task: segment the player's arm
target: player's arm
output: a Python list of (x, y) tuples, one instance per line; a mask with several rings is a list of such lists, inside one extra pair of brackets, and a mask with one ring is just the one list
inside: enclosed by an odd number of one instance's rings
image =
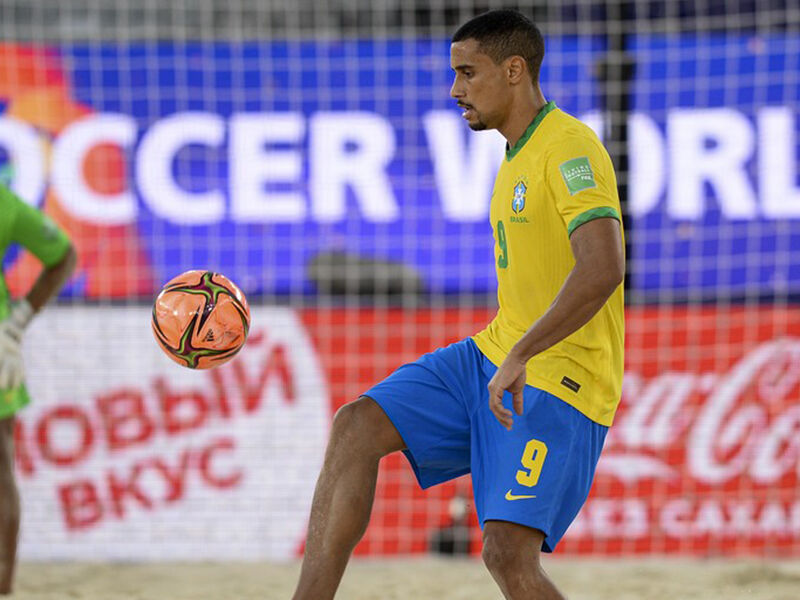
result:
[(12, 306), (7, 318), (0, 323), (0, 381), (0, 390), (16, 388), (23, 382), (24, 373), (21, 352), (21, 344), (24, 331), (36, 313), (54, 296), (59, 292), (75, 268), (77, 259), (75, 250), (69, 243), (62, 258), (55, 264), (43, 268), (39, 276), (26, 296)]
[(0, 324), (0, 389), (14, 389), (22, 383), (23, 371), (21, 352), (21, 343), (23, 332), (33, 317), (63, 286), (76, 266), (76, 253), (66, 234), (41, 212), (27, 205), (6, 189), (0, 187), (0, 206), (8, 228), (10, 241), (17, 242), (38, 257), (43, 264), (43, 270), (25, 297), (13, 305), (8, 315)]
[(36, 256), (43, 265), (43, 270), (20, 304), (28, 303), (33, 312), (37, 312), (53, 297), (59, 292), (75, 268), (77, 260), (76, 252), (65, 232), (60, 228), (44, 213), (28, 205), (7, 190), (3, 190), (3, 208), (7, 210), (12, 219), (10, 226), (10, 240), (17, 243)]
[(521, 415), (523, 407), (522, 391), (525, 384), (525, 365), (532, 357), (561, 341), (585, 325), (602, 307), (614, 291), (623, 281), (625, 269), (624, 247), (619, 222), (613, 218), (598, 218), (585, 223), (574, 230), (570, 238), (575, 264), (550, 307), (528, 330), (513, 347), (489, 385), (491, 410), (506, 428), (511, 429), (512, 413), (502, 405), (502, 397), (505, 390), (512, 392), (514, 411)]
[(45, 266), (25, 298), (32, 308), (33, 313), (38, 312), (52, 298), (58, 294), (73, 272), (77, 263), (77, 253), (70, 242), (64, 251), (64, 255), (58, 262), (51, 266)]
[(571, 248), (576, 262), (551, 306), (531, 327), (512, 349), (511, 353), (524, 363), (534, 356), (559, 342), (585, 325), (600, 309), (623, 280), (625, 269), (624, 249), (619, 222), (613, 218), (598, 218), (579, 226), (570, 237)]
[(545, 176), (570, 241), (575, 263), (550, 307), (526, 332), (513, 347), (489, 384), (491, 410), (505, 427), (511, 428), (512, 413), (502, 405), (503, 394), (506, 389), (513, 394), (513, 409), (522, 415), (526, 365), (529, 359), (559, 342), (582, 327), (597, 313), (624, 278), (625, 266), (624, 246), (619, 217), (619, 205), (611, 160), (599, 144), (586, 135), (570, 139), (553, 149), (545, 164)]

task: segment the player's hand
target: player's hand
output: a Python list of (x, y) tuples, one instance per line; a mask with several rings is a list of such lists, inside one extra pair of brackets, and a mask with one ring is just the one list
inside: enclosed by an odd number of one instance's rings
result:
[(512, 426), (512, 412), (503, 406), (502, 402), (505, 391), (511, 392), (513, 399), (512, 405), (518, 416), (523, 414), (523, 393), (526, 381), (526, 362), (510, 352), (488, 384), (489, 396), (489, 407), (497, 419), (506, 429), (510, 430)]
[(13, 306), (9, 316), (0, 323), (0, 389), (13, 389), (19, 386), (23, 381), (24, 373), (21, 350), (21, 343), (23, 331), (33, 316), (33, 309), (25, 299)]

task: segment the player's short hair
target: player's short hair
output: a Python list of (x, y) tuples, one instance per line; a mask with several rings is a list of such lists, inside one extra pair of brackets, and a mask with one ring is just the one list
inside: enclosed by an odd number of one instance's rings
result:
[(511, 56), (519, 55), (525, 60), (533, 81), (537, 83), (545, 50), (543, 37), (537, 26), (529, 19), (515, 10), (501, 9), (483, 13), (473, 18), (461, 26), (452, 37), (452, 43), (474, 38), (478, 42), (481, 52), (487, 55), (497, 64)]

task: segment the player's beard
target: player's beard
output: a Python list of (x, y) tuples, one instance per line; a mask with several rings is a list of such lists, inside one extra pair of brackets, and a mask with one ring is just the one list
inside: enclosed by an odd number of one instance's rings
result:
[(481, 117), (481, 115), (476, 111), (474, 107), (470, 106), (470, 110), (472, 110), (475, 116), (474, 121), (468, 121), (468, 126), (474, 131), (482, 131), (487, 129), (488, 127)]
[(459, 102), (458, 106), (465, 109), (473, 112), (475, 116), (473, 121), (467, 120), (468, 126), (474, 131), (480, 131), (485, 130), (488, 128), (486, 124), (482, 119), (480, 115), (474, 107), (473, 105), (463, 104)]
[(474, 106), (470, 106), (470, 110), (475, 114), (475, 121), (467, 121), (467, 124), (472, 131), (484, 131), (490, 128), (483, 119), (482, 115), (476, 110)]

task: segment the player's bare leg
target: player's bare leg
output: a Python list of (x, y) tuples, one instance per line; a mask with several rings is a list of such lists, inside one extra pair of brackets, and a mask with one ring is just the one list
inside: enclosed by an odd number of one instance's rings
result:
[(540, 552), (544, 535), (541, 531), (513, 523), (502, 521), (487, 521), (484, 526), (482, 559), (507, 600), (565, 600), (563, 596), (548, 577), (540, 565)]
[(339, 409), (334, 420), (323, 467), (318, 480), (313, 500), (302, 568), (294, 600), (324, 600), (333, 598), (353, 549), (366, 531), (373, 502), (380, 458), (405, 447), (402, 439), (384, 412), (371, 398), (363, 397)]
[(14, 446), (13, 441), (15, 418), (10, 417), (5, 419), (0, 419), (0, 594), (10, 594), (12, 590), (16, 558), (17, 542), (20, 518), (20, 502), (14, 474)]

